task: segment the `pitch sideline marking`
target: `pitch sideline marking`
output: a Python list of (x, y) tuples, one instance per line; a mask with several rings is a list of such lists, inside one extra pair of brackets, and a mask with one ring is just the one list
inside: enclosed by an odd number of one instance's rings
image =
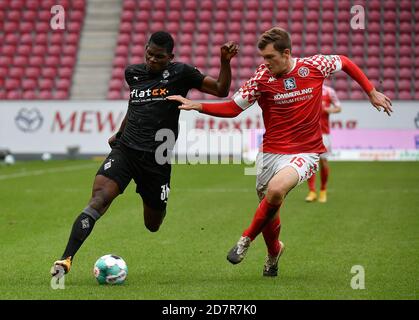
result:
[(33, 176), (37, 176), (45, 174), (53, 173), (57, 173), (70, 171), (82, 169), (86, 169), (92, 167), (93, 167), (93, 165), (97, 166), (96, 162), (95, 164), (88, 164), (71, 166), (67, 167), (63, 167), (47, 169), (36, 170), (32, 171), (28, 171), (11, 174), (4, 175), (0, 175), (0, 180), (4, 180), (17, 178)]

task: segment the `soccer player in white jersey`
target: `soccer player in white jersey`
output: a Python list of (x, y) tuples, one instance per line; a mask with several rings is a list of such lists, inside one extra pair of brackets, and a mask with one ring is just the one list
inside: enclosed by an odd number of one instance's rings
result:
[(341, 69), (359, 83), (366, 93), (372, 105), (379, 111), (383, 109), (389, 116), (392, 111), (390, 99), (376, 90), (361, 70), (347, 56), (337, 55), (317, 55), (305, 58), (295, 58), (291, 56), (291, 37), (283, 28), (275, 27), (261, 34), (258, 43), (258, 49), (265, 62), (257, 68), (255, 73), (233, 96), (231, 100), (215, 103), (201, 103), (178, 96), (169, 96), (167, 99), (180, 101), (179, 108), (185, 110), (196, 110), (203, 113), (220, 117), (235, 117), (257, 101), (263, 112), (265, 131), (261, 148), (257, 158), (257, 178), (256, 187), (260, 202), (250, 226), (242, 234), (236, 245), (229, 251), (227, 258), (231, 263), (236, 264), (242, 261), (252, 241), (262, 232), (268, 251), (263, 270), (263, 276), (278, 276), (278, 260), (284, 250), (284, 244), (279, 240), (280, 226), (280, 208), (287, 194), (296, 186), (309, 178), (318, 169), (319, 155), (326, 151), (322, 141), (322, 135), (320, 125), (322, 87), (324, 79)]
[[(326, 84), (323, 84), (322, 95), (322, 109), (320, 119), (320, 123), (322, 134), (323, 143), (327, 151), (324, 153), (320, 154), (320, 174), (321, 182), (320, 191), (318, 199), (318, 202), (323, 203), (327, 202), (327, 184), (330, 170), (328, 160), (331, 150), (331, 144), (330, 131), (329, 118), (330, 114), (341, 112), (341, 103), (334, 89)], [(316, 174), (314, 173), (308, 180), (309, 193), (305, 199), (308, 202), (312, 202), (317, 199), (316, 184)]]

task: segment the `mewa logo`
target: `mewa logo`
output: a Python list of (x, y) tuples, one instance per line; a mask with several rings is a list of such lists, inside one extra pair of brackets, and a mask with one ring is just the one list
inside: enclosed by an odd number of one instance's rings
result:
[(143, 90), (135, 89), (131, 90), (130, 95), (131, 98), (136, 98), (153, 97), (166, 96), (169, 92), (167, 88), (159, 88), (155, 89), (151, 89)]

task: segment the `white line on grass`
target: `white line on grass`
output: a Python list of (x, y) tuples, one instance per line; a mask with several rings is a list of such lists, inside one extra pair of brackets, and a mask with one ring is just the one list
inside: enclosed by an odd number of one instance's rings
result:
[(255, 188), (180, 188), (174, 187), (173, 191), (174, 190), (177, 192), (192, 192), (203, 193), (201, 192), (208, 193), (219, 193), (238, 192), (255, 192)]
[(94, 166), (97, 166), (96, 162), (95, 164), (89, 164), (70, 166), (66, 167), (62, 167), (47, 169), (28, 171), (21, 172), (17, 173), (4, 175), (0, 175), (0, 180), (5, 180), (24, 177), (35, 176), (52, 173), (58, 173), (71, 171), (90, 168)]

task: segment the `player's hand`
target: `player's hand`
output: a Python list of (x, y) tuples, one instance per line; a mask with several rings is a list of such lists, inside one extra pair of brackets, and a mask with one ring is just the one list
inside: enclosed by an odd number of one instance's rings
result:
[(198, 102), (193, 101), (185, 98), (179, 95), (174, 95), (166, 97), (167, 100), (177, 101), (181, 103), (178, 108), (181, 110), (191, 110), (202, 111), (202, 104)]
[(221, 46), (221, 60), (230, 61), (238, 52), (239, 48), (238, 44), (234, 43), (233, 41), (229, 41)]
[(381, 111), (381, 107), (390, 117), (393, 111), (391, 107), (392, 105), (391, 100), (386, 96), (380, 92), (379, 92), (374, 89), (368, 94), (371, 104), (379, 111)]

